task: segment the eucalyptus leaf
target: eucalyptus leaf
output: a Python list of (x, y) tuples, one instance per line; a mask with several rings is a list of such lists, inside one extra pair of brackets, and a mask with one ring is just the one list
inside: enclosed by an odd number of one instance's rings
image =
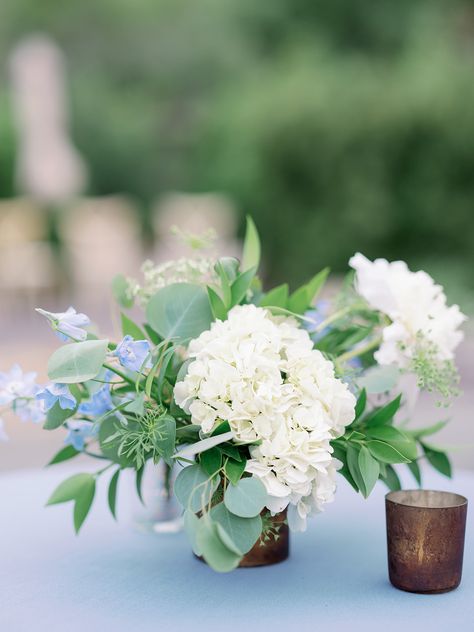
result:
[(189, 510), (186, 510), (183, 515), (184, 523), (184, 528), (187, 535), (191, 543), (192, 548), (195, 555), (200, 556), (203, 554), (200, 548), (197, 543), (197, 532), (199, 528), (200, 519), (196, 515), (196, 514)]
[(184, 468), (178, 475), (175, 482), (174, 489), (175, 494), (178, 500), (185, 509), (189, 509), (195, 513), (201, 511), (210, 503), (211, 499), (219, 484), (219, 477), (216, 476), (211, 478), (199, 465), (195, 464)]
[(245, 518), (239, 517), (229, 511), (223, 503), (219, 503), (210, 512), (212, 520), (220, 525), (219, 535), (226, 545), (229, 546), (229, 542), (222, 536), (223, 530), (234, 546), (229, 548), (242, 556), (250, 550), (260, 537), (262, 530), (262, 520), (260, 515), (250, 518)]
[(89, 340), (87, 341), (67, 344), (56, 350), (50, 358), (48, 364), (48, 377), (53, 381), (63, 383), (74, 383), (83, 382), (95, 378), (101, 371), (103, 362), (105, 361), (108, 344), (108, 340)]
[(224, 495), (224, 502), (226, 507), (229, 511), (237, 516), (244, 518), (251, 518), (260, 514), (267, 501), (267, 492), (262, 482), (257, 478), (253, 476), (245, 478), (239, 480), (237, 484), (228, 486)]
[(197, 337), (205, 330), (209, 329), (213, 319), (212, 313), (207, 292), (200, 286), (187, 283), (176, 283), (162, 288), (149, 300), (146, 310), (148, 322), (153, 329), (163, 338), (183, 343)]
[(241, 556), (228, 549), (219, 537), (217, 525), (208, 518), (202, 518), (199, 522), (196, 537), (196, 544), (205, 560), (211, 568), (218, 572), (228, 572), (237, 567), (241, 559)]

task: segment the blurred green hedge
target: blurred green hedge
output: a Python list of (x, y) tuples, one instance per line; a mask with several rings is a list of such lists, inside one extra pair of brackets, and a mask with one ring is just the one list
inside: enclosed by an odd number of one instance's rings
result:
[[(0, 6), (0, 52), (5, 56), (21, 35), (39, 29), (50, 33), (65, 50), (70, 74), (75, 141), (86, 158), (92, 174), (91, 192), (97, 194), (124, 191), (136, 197), (145, 213), (155, 196), (172, 189), (195, 191), (218, 190), (232, 195), (243, 214), (251, 212), (264, 237), (268, 278), (276, 282), (285, 277), (297, 283), (316, 267), (329, 264), (336, 270), (345, 270), (348, 257), (357, 249), (370, 256), (408, 259), (412, 266), (424, 266), (453, 287), (474, 288), (473, 270), (474, 258), (474, 11), (469, 0), (378, 0), (275, 0), (268, 2), (221, 0), (86, 0), (81, 3), (19, 1)], [(14, 136), (8, 107), (0, 108), (0, 196), (9, 196), (13, 191)]]

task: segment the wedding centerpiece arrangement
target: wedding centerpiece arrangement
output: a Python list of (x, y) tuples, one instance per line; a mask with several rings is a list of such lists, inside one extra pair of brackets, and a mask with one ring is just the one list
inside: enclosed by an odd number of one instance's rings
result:
[(358, 253), (349, 262), (352, 271), (332, 303), (317, 300), (329, 273), (325, 268), (300, 288), (290, 291), (286, 283), (264, 292), (257, 274), (261, 245), (252, 219), (248, 220), (242, 261), (232, 258), (182, 260), (161, 265), (145, 264), (143, 284), (118, 276), (114, 282), (114, 294), (124, 311), (136, 304), (142, 315), (138, 322), (121, 312), (122, 339), (114, 342), (91, 333), (89, 318), (71, 308), (60, 314), (37, 308), (64, 342), (48, 360), (49, 385), (38, 386), (32, 373), (23, 373), (18, 366), (0, 375), (0, 405), (11, 406), (20, 418), (43, 423), (46, 431), (58, 429), (66, 433), (65, 445), (50, 462), (56, 464), (85, 453), (100, 463), (97, 472), (78, 473), (59, 484), (47, 504), (73, 502), (74, 528), (79, 531), (92, 505), (98, 480), (109, 469), (108, 503), (115, 518), (118, 483), (124, 469), (135, 470), (138, 495), (146, 462), (180, 468), (173, 489), (184, 510), (184, 523), (194, 552), (217, 571), (280, 561), (288, 555), (288, 530), (305, 530), (307, 518), (334, 500), (338, 475), (366, 498), (380, 479), (393, 491), (401, 488), (395, 465), (405, 465), (421, 486), (420, 459), (424, 459), (445, 475), (450, 475), (450, 463), (444, 451), (431, 443), (431, 437), (445, 422), (422, 428), (410, 426), (410, 401), (420, 388), (438, 392), (442, 404), (456, 394), (458, 378), (453, 354), (462, 337), (459, 327), (466, 318), (455, 304), (448, 308), (443, 290), (426, 272), (411, 272), (404, 262), (370, 261)]

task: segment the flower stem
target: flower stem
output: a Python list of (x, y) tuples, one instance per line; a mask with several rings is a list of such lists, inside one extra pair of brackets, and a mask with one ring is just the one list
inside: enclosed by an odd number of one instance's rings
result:
[(337, 311), (333, 314), (324, 320), (316, 326), (312, 333), (318, 333), (326, 328), (330, 324), (338, 320), (352, 311), (358, 307), (352, 305), (343, 308)]
[(379, 336), (369, 341), (364, 345), (355, 348), (350, 351), (346, 352), (337, 358), (338, 363), (343, 363), (353, 358), (363, 355), (369, 351), (375, 348), (379, 345), (382, 340), (383, 339)]
[(119, 369), (107, 363), (103, 363), (103, 367), (109, 370), (110, 370), (120, 377), (125, 381), (134, 386), (135, 382)]

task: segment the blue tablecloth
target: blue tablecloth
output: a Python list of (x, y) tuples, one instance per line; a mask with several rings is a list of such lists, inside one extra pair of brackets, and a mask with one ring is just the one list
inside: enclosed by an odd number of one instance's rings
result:
[[(169, 632), (185, 630), (222, 631), (286, 630), (293, 632), (326, 630), (401, 631), (426, 630), (443, 632), (450, 629), (474, 630), (474, 531), (472, 521), (468, 521), (463, 582), (457, 590), (447, 594), (428, 596), (405, 593), (391, 587), (387, 575), (383, 486), (378, 487), (366, 502), (341, 483), (334, 505), (311, 521), (307, 533), (292, 535), (291, 559), (281, 565), (256, 569), (239, 569), (228, 575), (217, 574), (192, 557), (184, 534), (157, 535), (137, 532), (126, 521), (116, 524), (107, 512), (105, 498), (98, 498), (80, 536), (73, 535), (71, 506), (42, 507), (51, 491), (72, 470), (56, 466), (49, 470), (11, 473), (0, 475), (0, 632), (87, 632), (106, 631)], [(459, 473), (452, 482), (432, 474), (427, 478), (431, 488), (452, 490), (468, 496), (474, 492), (474, 473)]]

